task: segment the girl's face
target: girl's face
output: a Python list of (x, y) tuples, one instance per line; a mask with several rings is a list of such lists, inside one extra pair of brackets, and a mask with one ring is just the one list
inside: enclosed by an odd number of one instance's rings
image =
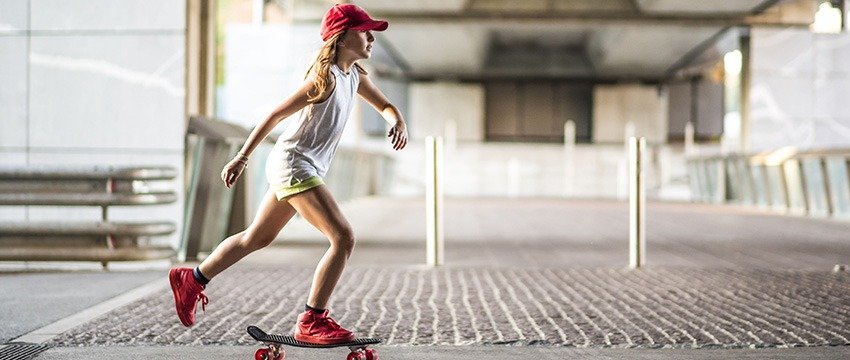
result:
[(348, 30), (343, 36), (340, 42), (338, 50), (343, 53), (356, 59), (366, 59), (370, 57), (371, 53), (372, 45), (374, 38), (371, 31)]

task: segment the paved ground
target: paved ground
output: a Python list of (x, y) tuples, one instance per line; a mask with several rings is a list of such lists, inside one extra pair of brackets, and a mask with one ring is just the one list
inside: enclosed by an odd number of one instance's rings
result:
[[(583, 358), (688, 359), (695, 358), (788, 358), (829, 359), (850, 358), (850, 272), (832, 273), (833, 264), (850, 263), (850, 222), (812, 219), (762, 213), (745, 208), (653, 203), (648, 206), (648, 267), (639, 271), (627, 271), (627, 211), (625, 203), (551, 200), (452, 199), (446, 204), (447, 266), (436, 270), (425, 268), (421, 200), (366, 199), (343, 205), (360, 241), (331, 305), (333, 315), (362, 335), (385, 337), (389, 345), (381, 346), (382, 358), (538, 358), (542, 359)], [(325, 240), (299, 220), (286, 227), (277, 246), (260, 251), (214, 280), (208, 291), (211, 302), (196, 327), (184, 329), (175, 317), (163, 269), (152, 276), (162, 276), (162, 290), (86, 323), (48, 342), (52, 347), (37, 358), (89, 359), (120, 356), (158, 359), (251, 357), (255, 344), (242, 333), (249, 322), (282, 332), (288, 331), (303, 303), (312, 269), (324, 250)], [(83, 308), (106, 296), (91, 289), (126, 291), (126, 283), (98, 277), (43, 273), (41, 282), (6, 273), (7, 279), (16, 279), (20, 292), (8, 291), (4, 280), (1, 308), (18, 303), (11, 320), (20, 323), (37, 316), (40, 308), (21, 305), (60, 277), (66, 297), (46, 300), (50, 304), (73, 303)], [(313, 359), (334, 357), (331, 351), (290, 351), (291, 358)], [(74, 314), (76, 308), (56, 306), (52, 318)], [(140, 285), (151, 279), (146, 274), (135, 279)]]
[(38, 273), (0, 272), (0, 305), (0, 345), (14, 338), (109, 299), (121, 293), (163, 276), (161, 272), (148, 271), (136, 272), (54, 272)]
[[(467, 268), (419, 269), (385, 267), (348, 269), (330, 306), (338, 322), (354, 329), (360, 336), (385, 338), (388, 345), (552, 345), (576, 347), (686, 347), (789, 347), (823, 345), (850, 345), (850, 273), (783, 271), (690, 270), (659, 268), (637, 271), (606, 269), (492, 268)], [(171, 293), (166, 289), (62, 335), (51, 344), (59, 346), (98, 345), (248, 345), (255, 342), (243, 331), (251, 323), (275, 333), (290, 333), (307, 292), (312, 269), (305, 267), (242, 267), (216, 278), (207, 291), (211, 301), (195, 328), (183, 328), (173, 312)]]
[[(776, 360), (796, 359), (819, 360), (843, 360), (850, 357), (850, 350), (846, 347), (832, 347), (828, 346), (784, 349), (720, 349), (698, 350), (672, 349), (651, 350), (647, 349), (614, 349), (554, 347), (546, 346), (466, 346), (462, 347), (450, 346), (382, 346), (378, 348), (380, 359), (431, 360), (472, 360), (517, 359), (558, 360), (568, 359), (619, 360), (689, 360), (693, 359), (716, 360), (741, 359)], [(243, 359), (251, 359), (256, 347), (248, 346), (194, 346), (148, 347), (111, 347), (59, 348), (51, 349), (37, 358), (41, 360), (65, 360), (69, 359), (94, 360), (127, 358), (157, 360), (184, 359), (188, 360)], [(344, 359), (347, 351), (338, 349), (318, 350), (297, 349), (287, 350), (287, 359), (313, 360)]]

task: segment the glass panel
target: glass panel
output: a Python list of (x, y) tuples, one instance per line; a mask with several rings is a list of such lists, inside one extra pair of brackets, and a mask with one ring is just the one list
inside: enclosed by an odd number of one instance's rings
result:
[(833, 206), (833, 214), (836, 216), (850, 216), (850, 179), (848, 179), (848, 159), (841, 157), (836, 157), (832, 158), (827, 158), (825, 161), (827, 172), (829, 187), (830, 200)]
[(737, 160), (733, 158), (724, 160), (726, 176), (725, 175), (726, 183), (726, 199), (731, 202), (738, 203), (742, 202), (741, 177), (736, 166)]
[(726, 163), (724, 159), (714, 159), (712, 163), (715, 175), (714, 180), (714, 194), (713, 201), (720, 202), (725, 202), (726, 198), (726, 192), (725, 190), (728, 178), (726, 170), (725, 163)]
[(705, 161), (701, 160), (696, 160), (693, 164), (696, 176), (696, 184), (698, 187), (697, 198), (700, 202), (705, 202), (708, 197), (707, 193), (709, 187), (706, 182), (705, 169)]
[(702, 195), (701, 192), (701, 188), (699, 182), (698, 165), (698, 161), (689, 161), (687, 167), (688, 165), (688, 171), (689, 181), (691, 193), (691, 197), (690, 197), (692, 201), (699, 201)]
[(826, 191), (824, 184), (822, 165), (820, 158), (807, 158), (801, 160), (805, 191), (805, 198), (807, 202), (810, 215), (829, 216), (829, 208), (826, 196)]
[(752, 180), (754, 199), (756, 204), (762, 206), (767, 206), (770, 204), (769, 199), (769, 189), (767, 183), (765, 169), (762, 165), (750, 165), (750, 172)]
[(704, 200), (707, 202), (713, 202), (715, 198), (717, 185), (717, 166), (713, 160), (708, 160), (703, 163), (704, 177), (706, 186), (705, 193), (706, 197)]
[(806, 201), (803, 186), (802, 176), (799, 161), (795, 159), (789, 159), (782, 166), (785, 177), (788, 199), (789, 209), (796, 213), (805, 213), (806, 209)]
[(783, 176), (781, 166), (765, 166), (765, 169), (769, 194), (769, 203), (775, 210), (783, 210), (788, 207), (785, 190), (785, 181)]
[(744, 158), (737, 158), (734, 163), (737, 171), (741, 192), (741, 200), (743, 204), (751, 205), (755, 203), (753, 187), (752, 181), (748, 167), (748, 161)]

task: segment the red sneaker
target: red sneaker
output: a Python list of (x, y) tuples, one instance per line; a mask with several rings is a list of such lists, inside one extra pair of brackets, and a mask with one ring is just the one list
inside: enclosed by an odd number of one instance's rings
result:
[(201, 301), (202, 308), (205, 312), (205, 306), (209, 301), (203, 291), (203, 287), (194, 277), (192, 268), (174, 268), (169, 271), (169, 278), (175, 302), (176, 310), (178, 316), (183, 325), (188, 327), (193, 325), (195, 321), (195, 314), (197, 302)]
[(316, 313), (310, 310), (308, 310), (298, 316), (298, 328), (295, 333), (294, 338), (299, 341), (316, 344), (336, 344), (354, 341), (354, 334), (350, 331), (343, 328), (328, 316), (328, 311), (326, 310), (322, 313)]

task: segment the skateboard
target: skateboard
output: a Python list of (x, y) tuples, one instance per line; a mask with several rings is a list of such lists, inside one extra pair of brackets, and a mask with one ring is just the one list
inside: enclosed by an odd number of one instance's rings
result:
[(351, 350), (346, 360), (378, 360), (377, 352), (373, 349), (368, 348), (368, 346), (381, 343), (383, 339), (365, 338), (356, 338), (351, 342), (336, 344), (319, 344), (307, 343), (295, 340), (294, 336), (269, 334), (255, 326), (248, 326), (247, 331), (250, 336), (256, 340), (265, 343), (266, 346), (257, 350), (255, 354), (255, 360), (285, 360), (285, 351), (281, 345), (285, 345), (306, 348), (324, 348), (347, 347)]

